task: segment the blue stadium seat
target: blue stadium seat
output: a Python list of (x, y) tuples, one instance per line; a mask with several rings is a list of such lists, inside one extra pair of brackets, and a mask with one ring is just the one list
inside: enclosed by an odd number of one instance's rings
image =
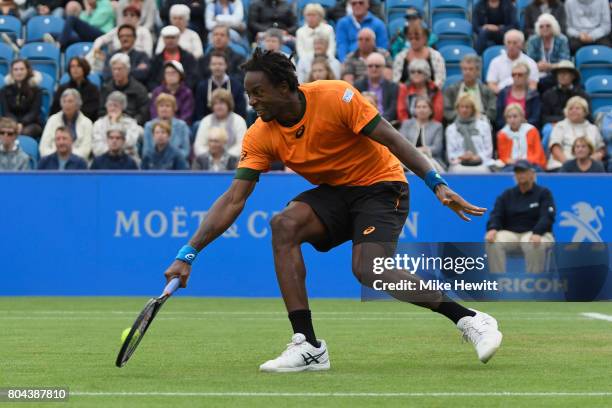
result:
[(525, 24), (524, 19), (525, 9), (531, 4), (533, 0), (517, 0), (515, 3), (518, 15), (518, 17), (519, 25), (520, 29), (524, 31), (525, 27), (524, 26)]
[(455, 75), (447, 76), (445, 83), (444, 81), (443, 89), (446, 89), (447, 87), (459, 82), (460, 82), (464, 79), (463, 78), (461, 74), (459, 75)]
[(437, 21), (433, 27), (433, 31), (438, 37), (437, 47), (441, 48), (447, 45), (461, 45), (472, 46), (472, 26), (470, 22), (464, 19), (447, 18)]
[(385, 3), (385, 13), (386, 21), (389, 22), (394, 20), (399, 17), (405, 18), (404, 17), (406, 9), (410, 8), (414, 8), (420, 10), (424, 15), (425, 4), (425, 0), (386, 0)]
[(598, 75), (612, 75), (612, 48), (604, 46), (594, 45), (589, 46), (582, 46), (576, 53), (575, 59), (576, 61), (576, 66), (581, 73), (582, 81), (585, 85), (589, 78)]
[(400, 32), (403, 34), (404, 28), (406, 23), (406, 19), (402, 17), (396, 17), (396, 18), (387, 24), (388, 32), (388, 37), (390, 40), (394, 39), (397, 33)]
[(30, 136), (22, 135), (18, 136), (19, 145), (23, 150), (30, 158), (30, 164), (32, 169), (37, 169), (37, 163), (39, 159), (39, 151), (38, 142)]
[(10, 65), (14, 57), (13, 49), (5, 43), (0, 43), (0, 76), (4, 77), (9, 71)]
[(446, 18), (456, 18), (470, 20), (472, 15), (469, 11), (469, 5), (468, 0), (431, 0), (429, 4), (431, 22), (431, 26), (434, 26), (436, 22)]
[(460, 63), (464, 56), (472, 54), (477, 56), (477, 52), (472, 48), (467, 46), (461, 45), (451, 45), (449, 46), (445, 46), (439, 49), (439, 53), (440, 52), (445, 61), (447, 76), (457, 75), (461, 75)]
[(612, 104), (608, 105), (602, 106), (594, 110), (593, 116), (596, 116), (601, 113), (611, 113), (612, 111)]
[(34, 69), (46, 73), (54, 78), (54, 79), (58, 77), (60, 62), (60, 50), (54, 45), (47, 43), (39, 42), (41, 43), (28, 43), (23, 46), (20, 52), (20, 57), (28, 59)]
[(41, 87), (42, 91), (41, 116), (43, 123), (48, 117), (53, 97), (55, 90), (56, 82), (54, 77), (52, 77), (45, 72), (41, 72), (42, 80), (39, 86)]
[(28, 22), (26, 28), (26, 42), (32, 42), (41, 41), (45, 33), (59, 33), (63, 30), (64, 24), (64, 20), (60, 18), (52, 16), (34, 16)]
[(72, 58), (77, 57), (84, 57), (92, 49), (93, 43), (91, 42), (79, 42), (70, 45), (66, 49), (64, 56), (64, 62), (65, 70), (69, 69), (68, 68), (68, 63)]
[[(96, 73), (90, 73), (87, 78), (91, 82), (99, 88), (101, 87), (101, 76)], [(68, 72), (65, 72), (60, 79), (59, 84), (62, 85), (68, 83), (70, 79)]]
[(486, 82), (486, 76), (490, 62), (499, 55), (504, 52), (504, 46), (500, 45), (496, 45), (487, 48), (482, 55), (482, 80)]
[(11, 38), (14, 41), (19, 38), (22, 38), (22, 24), (20, 20), (16, 17), (7, 15), (8, 16), (0, 16), (0, 33), (7, 33)]
[(593, 111), (598, 109), (607, 105), (612, 105), (612, 75), (597, 75), (588, 79), (585, 84), (585, 89), (591, 98), (591, 103)]

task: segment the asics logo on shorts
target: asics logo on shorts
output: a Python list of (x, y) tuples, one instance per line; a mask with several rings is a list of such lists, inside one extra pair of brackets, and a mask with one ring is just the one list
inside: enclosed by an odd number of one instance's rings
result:
[(376, 228), (374, 226), (370, 226), (368, 227), (363, 231), (363, 235), (368, 235), (375, 231)]
[(306, 365), (309, 365), (314, 362), (319, 363), (319, 359), (324, 353), (325, 355), (325, 349), (324, 351), (317, 355), (313, 355), (309, 353), (305, 353), (308, 355), (306, 357), (303, 353), (302, 356)]

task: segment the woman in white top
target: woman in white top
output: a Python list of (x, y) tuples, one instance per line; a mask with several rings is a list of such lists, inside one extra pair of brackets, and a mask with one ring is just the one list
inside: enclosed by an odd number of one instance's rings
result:
[(208, 137), (212, 128), (223, 128), (227, 131), (228, 139), (226, 145), (227, 152), (231, 155), (239, 157), (241, 150), (243, 137), (246, 132), (247, 128), (245, 120), (239, 115), (233, 112), (234, 106), (234, 101), (231, 93), (225, 89), (220, 88), (213, 91), (211, 98), (212, 108), (213, 112), (202, 119), (199, 126), (193, 148), (196, 157), (208, 152)]
[(567, 101), (564, 111), (565, 119), (555, 125), (552, 131), (549, 143), (549, 149), (551, 153), (547, 167), (548, 170), (557, 170), (568, 160), (573, 159), (572, 148), (574, 142), (578, 137), (583, 136), (587, 138), (596, 149), (591, 158), (594, 160), (602, 161), (605, 155), (605, 144), (598, 128), (586, 119), (589, 112), (588, 104), (586, 100), (579, 96), (574, 96)]
[[(198, 34), (194, 31), (188, 28), (191, 10), (184, 4), (175, 4), (170, 9), (170, 23), (179, 29), (180, 33), (179, 40), (179, 46), (193, 55), (196, 60), (202, 57), (204, 52), (202, 42)], [(162, 53), (165, 47), (164, 41), (160, 38), (157, 44), (156, 50), (156, 54)]]
[(457, 115), (455, 120), (446, 130), (446, 142), (448, 161), (450, 165), (448, 171), (452, 173), (486, 173), (490, 172), (489, 166), (493, 165), (493, 149), (491, 128), (487, 119), (480, 117), (474, 100), (472, 96), (468, 94), (464, 94), (458, 98), (455, 106), (457, 111)]
[(331, 58), (334, 58), (336, 50), (335, 49), (336, 43), (334, 30), (330, 25), (325, 22), (325, 11), (321, 5), (317, 3), (311, 3), (306, 5), (303, 12), (305, 20), (304, 25), (297, 30), (296, 35), (296, 50), (298, 59), (306, 57), (314, 57), (314, 46), (313, 41), (315, 36), (319, 33), (328, 39), (329, 46), (326, 54)]

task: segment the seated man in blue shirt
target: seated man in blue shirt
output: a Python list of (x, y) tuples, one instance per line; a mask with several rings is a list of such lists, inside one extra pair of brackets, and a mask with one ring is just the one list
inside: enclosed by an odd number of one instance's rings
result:
[(138, 170), (138, 166), (133, 158), (127, 155), (124, 150), (126, 135), (125, 129), (118, 128), (110, 128), (107, 132), (108, 151), (105, 153), (95, 158), (90, 168), (93, 170)]
[(55, 132), (55, 140), (56, 152), (42, 158), (38, 164), (38, 170), (87, 170), (87, 164), (84, 159), (72, 154), (72, 147), (73, 141), (69, 129), (63, 126), (59, 126)]
[(171, 132), (171, 126), (165, 121), (157, 121), (152, 128), (153, 133), (154, 149), (143, 156), (142, 167), (143, 170), (185, 170), (189, 169), (188, 165), (184, 156), (179, 150), (170, 144)]
[(353, 15), (347, 15), (339, 20), (336, 29), (337, 52), (340, 62), (344, 62), (345, 58), (349, 52), (354, 51), (357, 47), (357, 40), (358, 32), (364, 28), (370, 28), (376, 34), (376, 47), (386, 49), (388, 48), (388, 40), (387, 29), (383, 21), (369, 12), (369, 0), (350, 0)]
[(543, 271), (547, 249), (554, 240), (552, 229), (556, 211), (551, 191), (535, 183), (535, 171), (530, 163), (525, 160), (519, 160), (515, 163), (514, 170), (517, 186), (505, 190), (497, 199), (489, 220), (487, 224), (487, 232), (485, 237), (490, 273), (506, 273), (506, 254), (511, 252), (524, 254), (526, 262), (526, 272), (531, 273), (539, 273)]

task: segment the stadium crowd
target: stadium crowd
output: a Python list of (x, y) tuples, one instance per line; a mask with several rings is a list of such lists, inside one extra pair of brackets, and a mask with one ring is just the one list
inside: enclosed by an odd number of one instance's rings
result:
[(586, 172), (612, 172), (612, 48), (611, 17), (612, 3), (605, 0), (541, 0), (526, 1), (494, 0), (401, 1), (359, 0), (248, 0), (6, 0), (0, 8), (0, 115), (0, 170), (60, 170), (83, 169), (108, 170), (185, 170), (220, 171), (236, 169), (243, 135), (256, 116), (247, 103), (240, 66), (256, 46), (285, 54), (295, 62), (300, 83), (333, 79), (345, 80), (360, 90), (397, 129), (427, 157), (439, 172), (482, 173), (513, 170), (515, 162), (526, 160), (538, 171)]

